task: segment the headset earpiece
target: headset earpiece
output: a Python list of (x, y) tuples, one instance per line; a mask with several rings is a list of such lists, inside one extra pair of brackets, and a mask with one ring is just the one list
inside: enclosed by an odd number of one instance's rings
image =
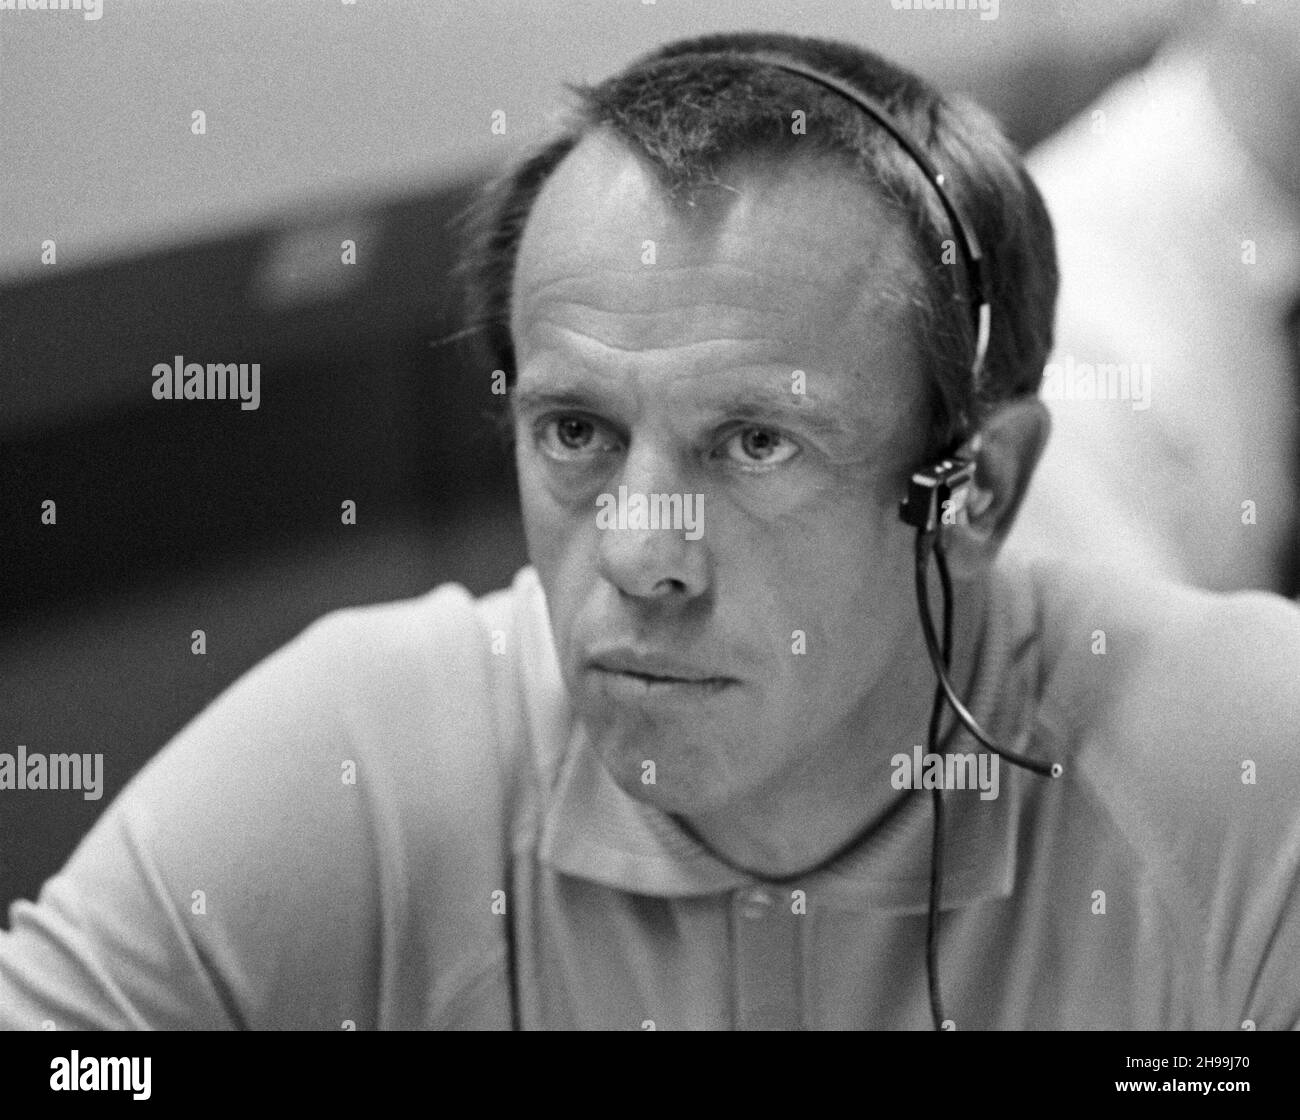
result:
[(942, 526), (955, 523), (971, 498), (975, 468), (974, 461), (955, 455), (915, 472), (910, 479), (907, 495), (900, 504), (900, 517), (906, 523), (927, 534), (937, 533)]

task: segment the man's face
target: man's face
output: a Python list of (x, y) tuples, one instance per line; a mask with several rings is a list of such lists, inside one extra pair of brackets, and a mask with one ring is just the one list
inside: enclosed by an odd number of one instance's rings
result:
[[(906, 321), (904, 233), (848, 172), (831, 165), (734, 166), (692, 206), (670, 203), (651, 171), (617, 141), (598, 133), (583, 140), (547, 182), (527, 223), (517, 263), (511, 321), (519, 365), (514, 397), (517, 465), (529, 552), (544, 587), (564, 678), (576, 711), (610, 773), (627, 792), (674, 812), (717, 810), (788, 790), (803, 768), (833, 766), (845, 751), (891, 753), (897, 745), (862, 742), (873, 708), (896, 703), (900, 666), (917, 648), (910, 531), (898, 519), (897, 504), (923, 445), (923, 382)], [(617, 506), (633, 517), (634, 496), (676, 495), (697, 520), (674, 527), (619, 528)]]

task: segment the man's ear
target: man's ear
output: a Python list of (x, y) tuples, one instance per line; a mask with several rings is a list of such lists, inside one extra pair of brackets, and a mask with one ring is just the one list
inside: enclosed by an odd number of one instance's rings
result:
[(979, 431), (957, 453), (974, 461), (976, 465), (973, 484), (964, 513), (946, 532), (946, 549), (953, 578), (971, 578), (992, 562), (1010, 530), (1051, 430), (1050, 414), (1041, 400), (1036, 395), (1001, 404), (987, 419)]

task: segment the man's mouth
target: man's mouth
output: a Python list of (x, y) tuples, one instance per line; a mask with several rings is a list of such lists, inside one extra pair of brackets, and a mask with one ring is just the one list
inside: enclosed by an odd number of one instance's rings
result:
[(664, 693), (702, 696), (719, 692), (739, 683), (737, 679), (717, 672), (709, 667), (660, 652), (620, 648), (598, 652), (588, 657), (585, 666), (603, 688), (613, 694), (633, 698)]

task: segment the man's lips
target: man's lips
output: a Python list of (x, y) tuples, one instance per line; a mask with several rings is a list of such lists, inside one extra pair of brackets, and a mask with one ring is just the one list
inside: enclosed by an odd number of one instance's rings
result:
[(621, 648), (595, 652), (585, 659), (585, 666), (588, 670), (636, 679), (648, 685), (718, 688), (737, 683), (736, 678), (722, 674), (711, 668), (662, 652)]

